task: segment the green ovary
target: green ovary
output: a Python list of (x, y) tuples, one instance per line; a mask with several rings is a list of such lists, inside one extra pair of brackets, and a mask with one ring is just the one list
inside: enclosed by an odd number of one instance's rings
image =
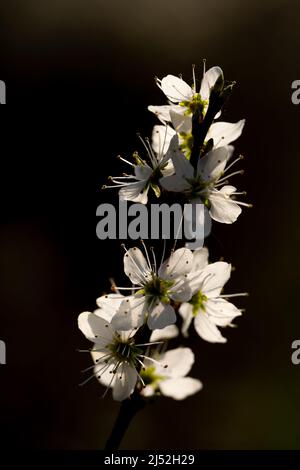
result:
[(161, 301), (164, 303), (170, 303), (169, 294), (169, 289), (174, 285), (174, 281), (167, 281), (160, 278), (158, 276), (154, 275), (151, 280), (144, 287), (141, 292), (144, 294), (147, 299), (148, 305), (151, 305), (155, 301)]
[(185, 112), (186, 115), (190, 115), (194, 113), (197, 109), (198, 110), (203, 114), (203, 112), (208, 103), (206, 100), (202, 100), (202, 99), (199, 93), (195, 93), (192, 98), (191, 100), (185, 100), (181, 102), (180, 101), (180, 106), (188, 108)]
[(196, 316), (197, 316), (200, 310), (202, 310), (204, 313), (206, 309), (205, 307), (205, 303), (208, 299), (206, 295), (205, 295), (200, 291), (196, 293), (189, 302), (193, 307), (193, 315)]
[(145, 370), (141, 370), (140, 374), (143, 381), (146, 386), (149, 385), (151, 385), (155, 390), (158, 386), (159, 381), (163, 380), (165, 378), (155, 373), (155, 367), (153, 366), (149, 366), (151, 367), (147, 367)]
[(188, 179), (187, 180), (191, 187), (190, 192), (189, 190), (191, 199), (200, 198), (205, 206), (209, 209), (210, 209), (210, 204), (208, 196), (208, 190), (211, 185), (211, 182), (207, 182), (203, 180), (200, 176), (196, 177), (198, 178)]
[(114, 338), (116, 339), (107, 347), (111, 350), (112, 354), (116, 360), (122, 362), (126, 362), (135, 367), (138, 363), (137, 359), (137, 355), (142, 353), (142, 350), (135, 346), (134, 342), (131, 338), (127, 341), (122, 341), (118, 338)]

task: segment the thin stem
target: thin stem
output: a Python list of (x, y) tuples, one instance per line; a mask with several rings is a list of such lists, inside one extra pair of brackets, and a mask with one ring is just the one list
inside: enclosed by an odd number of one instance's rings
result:
[(110, 436), (107, 441), (105, 446), (105, 450), (113, 451), (118, 449), (127, 430), (130, 424), (137, 412), (143, 409), (146, 405), (146, 401), (138, 394), (134, 393), (130, 399), (124, 400), (121, 404), (120, 410)]

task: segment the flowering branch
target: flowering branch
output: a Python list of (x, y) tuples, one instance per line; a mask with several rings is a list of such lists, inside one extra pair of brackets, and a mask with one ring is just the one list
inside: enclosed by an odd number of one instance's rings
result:
[[(231, 265), (223, 261), (210, 262), (208, 250), (202, 244), (195, 246), (183, 241), (183, 245), (176, 249), (177, 235), (174, 241), (174, 248), (168, 251), (165, 239), (159, 262), (153, 248), (148, 249), (143, 240), (140, 247), (124, 248), (125, 252), (123, 260), (124, 271), (130, 282), (130, 286), (112, 286), (113, 293), (99, 297), (96, 301), (98, 308), (92, 312), (84, 312), (79, 315), (78, 326), (87, 339), (94, 344), (89, 351), (95, 364), (84, 371), (94, 370), (83, 384), (95, 377), (105, 388), (104, 397), (111, 388), (113, 399), (122, 402), (118, 417), (106, 445), (106, 450), (114, 450), (118, 448), (129, 425), (136, 413), (144, 407), (149, 400), (163, 395), (180, 401), (203, 389), (199, 379), (188, 376), (195, 361), (195, 356), (192, 350), (186, 346), (168, 350), (169, 342), (181, 334), (186, 338), (192, 324), (202, 340), (212, 343), (226, 343), (227, 339), (222, 335), (221, 328), (233, 326), (233, 320), (242, 314), (242, 309), (238, 308), (230, 301), (232, 297), (244, 296), (248, 293), (224, 294), (223, 289), (231, 275)], [(230, 224), (236, 221), (243, 208), (251, 205), (239, 200), (244, 191), (239, 191), (228, 182), (243, 170), (232, 171), (232, 167), (241, 160), (241, 156), (231, 161), (234, 150), (232, 143), (241, 135), (245, 123), (243, 119), (235, 123), (218, 121), (223, 106), (231, 93), (234, 82), (225, 83), (221, 67), (213, 67), (204, 73), (198, 90), (195, 71), (193, 66), (193, 86), (188, 85), (181, 77), (169, 75), (156, 82), (167, 98), (168, 105), (148, 107), (162, 123), (153, 127), (152, 142), (139, 136), (145, 155), (134, 152), (132, 161), (119, 157), (124, 162), (131, 167), (133, 173), (109, 178), (112, 184), (104, 188), (119, 188), (119, 199), (147, 205), (149, 189), (153, 191), (154, 197), (168, 201), (171, 193), (173, 201), (189, 204), (192, 209), (204, 208), (204, 212), (199, 211), (182, 213), (187, 226), (187, 232), (193, 234), (193, 227), (200, 228), (205, 238), (210, 234), (212, 222)]]

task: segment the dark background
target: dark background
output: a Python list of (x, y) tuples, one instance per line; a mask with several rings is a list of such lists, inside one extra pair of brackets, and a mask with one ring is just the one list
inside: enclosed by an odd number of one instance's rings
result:
[(226, 345), (212, 345), (204, 342), (193, 333), (189, 342), (198, 357), (191, 375), (204, 381), (204, 391), (180, 403), (163, 398), (137, 415), (122, 445), (128, 449), (300, 449), (300, 368), (291, 364), (291, 342), (300, 337), (299, 302), (299, 126), (300, 108), (291, 103), (291, 82), (300, 78), (299, 53), (299, 3), (290, 1), (180, 1), (134, 0), (130, 2), (93, 0), (28, 1), (12, 0), (2, 6), (0, 79), (7, 81), (7, 105), (1, 117), (0, 339), (7, 343), (7, 365), (0, 367), (1, 447), (6, 448), (57, 449), (95, 449), (103, 447), (119, 407), (109, 396), (101, 400), (102, 389), (95, 380), (82, 389), (77, 385), (82, 379), (80, 371), (92, 363), (87, 355), (77, 353), (75, 348), (85, 348), (89, 344), (77, 329), (77, 316), (81, 311), (94, 309), (96, 297), (109, 288), (108, 277), (112, 275), (123, 282), (120, 242), (96, 240), (96, 206), (105, 201), (117, 201), (116, 194), (100, 192), (107, 176), (126, 170), (114, 157), (121, 152), (125, 157), (139, 147), (135, 132), (150, 135), (155, 119), (146, 109), (148, 104), (164, 104), (164, 97), (155, 85), (153, 77), (182, 73), (187, 81), (191, 80), (191, 63), (197, 63), (201, 75), (201, 61), (205, 56), (209, 66), (221, 65), (227, 78), (238, 82), (223, 118), (233, 122), (244, 117), (247, 121), (244, 133), (237, 144), (237, 152), (244, 154), (246, 175), (233, 181), (248, 192), (247, 199), (255, 204), (253, 209), (244, 211), (233, 226), (215, 224), (209, 244), (213, 260), (223, 256), (236, 267), (226, 292), (250, 291), (250, 299), (236, 301), (247, 309), (237, 328), (223, 332), (230, 339)]

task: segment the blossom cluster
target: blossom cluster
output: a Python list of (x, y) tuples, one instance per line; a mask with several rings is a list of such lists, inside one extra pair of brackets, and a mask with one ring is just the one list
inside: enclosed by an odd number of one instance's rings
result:
[[(114, 399), (120, 401), (128, 398), (134, 393), (145, 399), (158, 395), (163, 395), (181, 400), (199, 391), (203, 384), (197, 379), (188, 376), (195, 361), (195, 355), (190, 348), (182, 346), (168, 350), (169, 342), (180, 335), (186, 338), (192, 325), (199, 337), (211, 343), (224, 343), (228, 340), (223, 336), (222, 328), (232, 326), (235, 318), (241, 315), (241, 311), (228, 299), (246, 293), (226, 294), (222, 291), (230, 277), (232, 269), (230, 264), (224, 261), (210, 262), (207, 247), (200, 247), (193, 251), (186, 245), (172, 250), (165, 257), (166, 245), (164, 240), (163, 254), (159, 263), (153, 248), (148, 249), (144, 243), (128, 249), (124, 246), (123, 270), (130, 284), (122, 288), (113, 284), (113, 293), (101, 296), (96, 301), (98, 308), (92, 312), (84, 312), (79, 315), (78, 324), (81, 331), (93, 345), (90, 351), (93, 359), (92, 374), (84, 383), (95, 376), (106, 388), (105, 393), (112, 387)], [(147, 108), (159, 118), (160, 124), (153, 127), (152, 140), (140, 138), (146, 155), (142, 156), (135, 151), (132, 162), (121, 157), (132, 169), (132, 173), (110, 178), (112, 184), (104, 187), (119, 188), (119, 199), (147, 204), (150, 189), (155, 197), (164, 199), (167, 194), (196, 205), (202, 203), (205, 207), (205, 221), (190, 220), (190, 224), (205, 223), (205, 236), (210, 234), (212, 221), (228, 224), (235, 222), (241, 212), (241, 207), (250, 205), (236, 198), (245, 193), (229, 183), (229, 179), (243, 170), (230, 171), (242, 157), (232, 158), (234, 151), (232, 143), (241, 135), (245, 121), (230, 123), (221, 121), (222, 107), (232, 90), (233, 82), (226, 84), (221, 67), (213, 67), (206, 71), (198, 87), (193, 66), (193, 85), (189, 85), (180, 77), (168, 75), (160, 80), (156, 79), (157, 84), (167, 98), (167, 104)]]

